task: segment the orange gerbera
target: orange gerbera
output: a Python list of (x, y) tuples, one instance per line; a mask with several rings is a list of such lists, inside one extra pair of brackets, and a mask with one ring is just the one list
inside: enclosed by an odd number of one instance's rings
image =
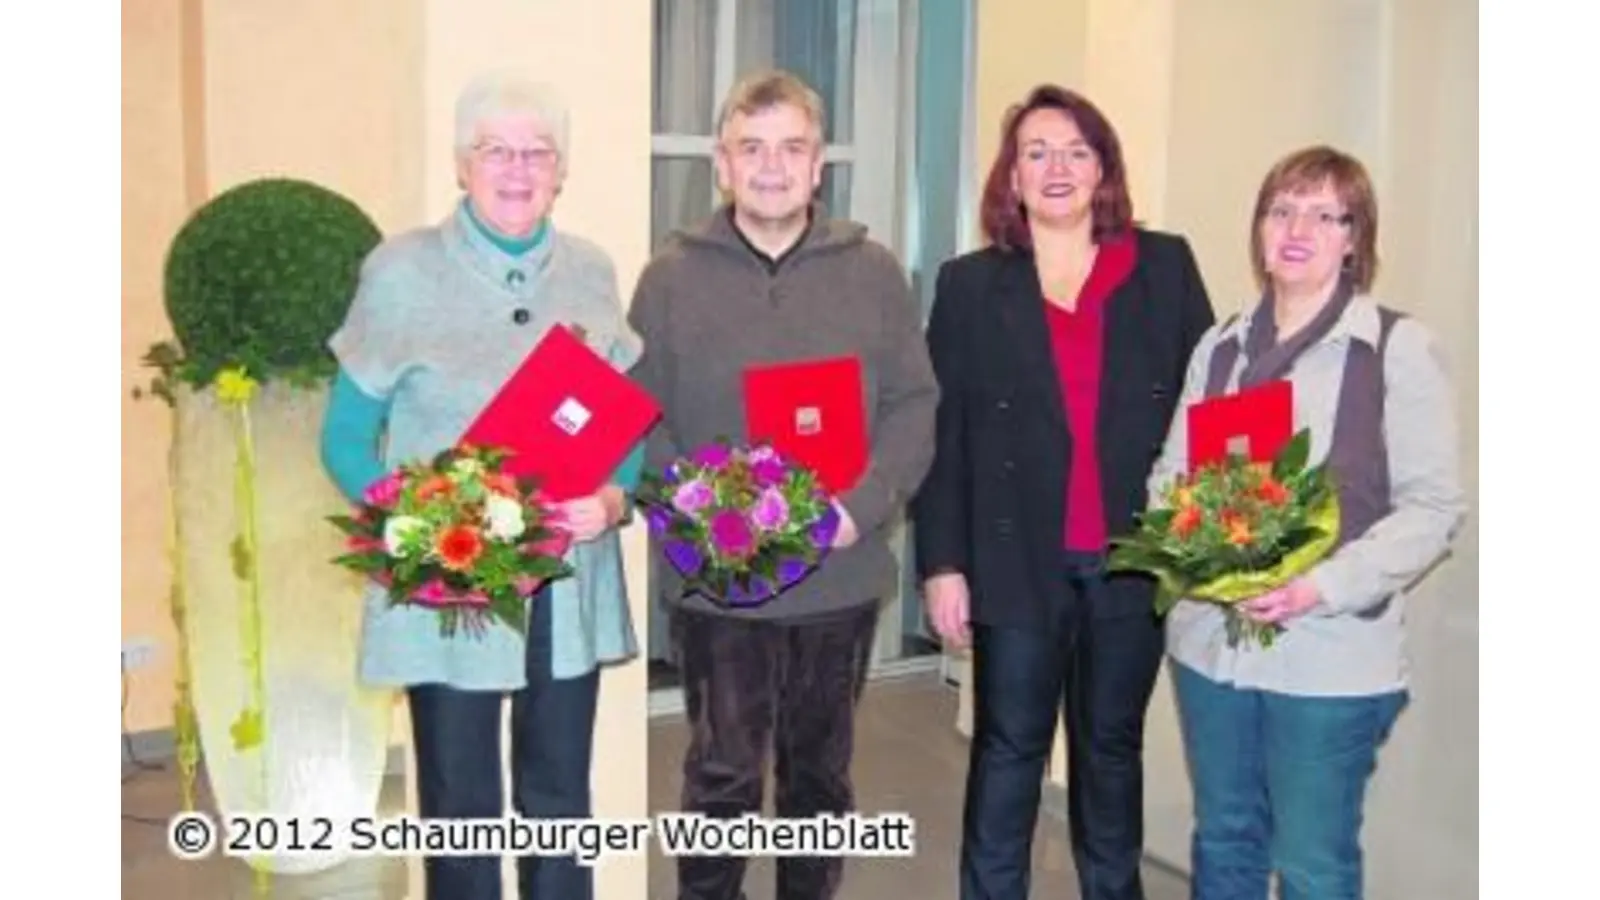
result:
[(483, 476), (483, 482), (486, 488), (501, 495), (511, 498), (517, 498), (520, 494), (516, 480), (511, 476), (501, 472), (493, 472)]
[(1197, 506), (1190, 504), (1178, 509), (1171, 520), (1170, 527), (1172, 533), (1181, 538), (1189, 537), (1201, 524), (1203, 517), (1201, 509)]
[(1290, 494), (1287, 488), (1280, 482), (1274, 478), (1267, 476), (1256, 489), (1257, 496), (1264, 502), (1273, 506), (1281, 506), (1290, 499)]
[(435, 475), (423, 482), (417, 489), (416, 499), (420, 502), (424, 502), (436, 495), (443, 494), (449, 494), (455, 488), (449, 477), (442, 475)]
[(1225, 511), (1220, 518), (1228, 542), (1236, 546), (1246, 546), (1252, 542), (1253, 536), (1249, 520), (1244, 516), (1232, 511)]
[(434, 550), (446, 568), (456, 571), (464, 571), (469, 570), (481, 554), (484, 547), (483, 539), (476, 529), (466, 526), (457, 525), (442, 530), (436, 538)]

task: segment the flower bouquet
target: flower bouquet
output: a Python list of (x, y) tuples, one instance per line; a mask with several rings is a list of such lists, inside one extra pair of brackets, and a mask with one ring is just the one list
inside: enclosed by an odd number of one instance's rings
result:
[(420, 606), (438, 610), (442, 635), (453, 636), (461, 626), (478, 635), (495, 619), (521, 633), (526, 627), (526, 601), (545, 583), (571, 574), (563, 558), (570, 540), (562, 530), (551, 528), (546, 499), (530, 480), (514, 478), (500, 470), (506, 451), (465, 445), (441, 453), (430, 462), (409, 464), (369, 486), (354, 514), (329, 519), (347, 534), (347, 551), (334, 562), (369, 576), (388, 590), (392, 604)]
[(686, 581), (686, 593), (698, 593), (726, 607), (752, 607), (766, 603), (808, 575), (828, 553), (841, 522), (831, 498), (810, 470), (787, 462), (769, 445), (737, 446), (714, 442), (675, 462), (660, 474), (645, 472), (637, 496), (652, 533), (662, 540), (664, 557)]
[(1182, 598), (1219, 604), (1227, 611), (1229, 646), (1252, 639), (1269, 648), (1281, 627), (1257, 622), (1238, 612), (1233, 605), (1280, 588), (1322, 560), (1330, 551), (1340, 532), (1337, 494), (1325, 465), (1308, 467), (1310, 431), (1296, 433), (1269, 465), (1234, 455), (1179, 478), (1166, 488), (1159, 504), (1143, 515), (1133, 535), (1113, 540), (1109, 563), (1112, 569), (1145, 571), (1158, 579), (1156, 613), (1163, 616)]

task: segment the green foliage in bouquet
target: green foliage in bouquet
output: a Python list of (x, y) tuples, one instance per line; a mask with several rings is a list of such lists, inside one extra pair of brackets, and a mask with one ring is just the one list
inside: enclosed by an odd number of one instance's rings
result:
[[(1309, 467), (1310, 433), (1304, 429), (1292, 438), (1271, 464), (1251, 462), (1236, 455), (1175, 479), (1129, 537), (1114, 539), (1109, 561), (1111, 569), (1146, 572), (1157, 579), (1156, 614), (1164, 616), (1181, 598), (1206, 601), (1229, 607), (1230, 639), (1239, 640), (1250, 627), (1230, 606), (1275, 590), (1309, 570), (1329, 553), (1337, 539), (1340, 525), (1337, 492), (1325, 464)], [(1253, 635), (1269, 646), (1276, 628), (1258, 627)]]
[(203, 389), (225, 370), (241, 370), (259, 383), (280, 379), (304, 387), (329, 380), (338, 368), (325, 343), (343, 320), (352, 300), (363, 260), (381, 240), (381, 231), (363, 210), (342, 195), (300, 179), (269, 178), (238, 185), (207, 202), (184, 224), (171, 245), (165, 267), (165, 305), (176, 341), (157, 343), (143, 361), (160, 372), (148, 391), (171, 402), (174, 382)]

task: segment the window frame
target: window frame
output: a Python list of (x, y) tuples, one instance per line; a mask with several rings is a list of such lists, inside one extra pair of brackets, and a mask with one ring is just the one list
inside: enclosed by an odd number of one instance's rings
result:
[[(835, 0), (841, 13), (854, 8), (848, 34), (841, 28), (841, 40), (852, 40), (854, 48), (850, 84), (851, 124), (849, 141), (826, 143), (823, 152), (824, 166), (844, 167), (850, 175), (848, 209), (829, 209), (833, 215), (861, 222), (903, 259), (900, 236), (904, 231), (902, 204), (905, 165), (902, 161), (913, 136), (904, 132), (904, 97), (914, 97), (914, 85), (906, 85), (900, 56), (914, 46), (914, 30), (908, 45), (906, 25), (915, 23), (915, 0)], [(712, 50), (714, 111), (731, 90), (738, 74), (738, 0), (715, 0), (715, 37)], [(651, 162), (661, 159), (705, 160), (714, 166), (716, 145), (715, 135), (652, 131)], [(709, 214), (722, 200), (714, 174), (705, 212)]]

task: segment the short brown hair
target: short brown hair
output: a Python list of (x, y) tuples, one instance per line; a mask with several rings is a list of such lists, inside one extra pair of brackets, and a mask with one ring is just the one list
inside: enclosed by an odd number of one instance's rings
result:
[(768, 70), (747, 75), (734, 86), (719, 110), (715, 132), (719, 138), (729, 121), (737, 114), (749, 115), (780, 105), (792, 105), (801, 109), (813, 123), (821, 140), (825, 140), (825, 111), (820, 95), (800, 78), (784, 70)]
[(1033, 112), (1040, 109), (1057, 109), (1070, 117), (1097, 157), (1102, 171), (1101, 182), (1092, 199), (1093, 237), (1097, 242), (1110, 235), (1121, 233), (1133, 226), (1132, 204), (1127, 185), (1125, 165), (1118, 136), (1109, 121), (1094, 104), (1080, 94), (1055, 85), (1048, 84), (1035, 87), (1023, 101), (1009, 110), (1004, 121), (1001, 145), (988, 175), (981, 204), (981, 222), (985, 233), (996, 246), (1005, 249), (1032, 247), (1031, 234), (1021, 202), (1012, 189), (1011, 176), (1019, 154), (1018, 134), (1022, 123)]
[(1270, 283), (1260, 231), (1260, 226), (1275, 198), (1282, 194), (1315, 190), (1326, 184), (1331, 185), (1345, 209), (1351, 231), (1352, 252), (1345, 262), (1345, 269), (1356, 292), (1368, 294), (1377, 275), (1378, 265), (1377, 249), (1378, 209), (1372, 182), (1364, 166), (1353, 156), (1326, 145), (1318, 145), (1299, 150), (1285, 157), (1272, 167), (1260, 186), (1250, 227), (1251, 264), (1258, 286), (1264, 288)]

